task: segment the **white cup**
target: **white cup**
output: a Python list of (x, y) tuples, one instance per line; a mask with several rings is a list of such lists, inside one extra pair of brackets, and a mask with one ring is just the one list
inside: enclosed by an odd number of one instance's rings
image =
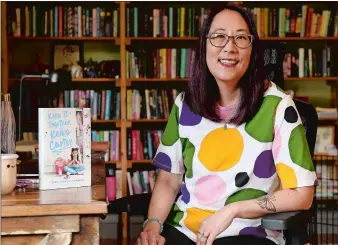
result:
[(16, 186), (17, 174), (17, 164), (19, 163), (17, 159), (19, 156), (16, 154), (1, 154), (1, 160), (2, 168), (1, 172), (2, 176), (1, 183), (1, 194), (3, 195), (8, 194), (13, 191)]

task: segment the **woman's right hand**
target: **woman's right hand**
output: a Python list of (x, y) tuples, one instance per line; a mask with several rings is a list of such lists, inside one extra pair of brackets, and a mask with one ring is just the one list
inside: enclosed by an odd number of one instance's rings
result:
[(136, 245), (163, 245), (165, 244), (165, 240), (163, 236), (160, 235), (158, 227), (155, 227), (159, 225), (154, 223), (149, 223), (142, 232), (141, 232), (139, 237), (136, 242)]

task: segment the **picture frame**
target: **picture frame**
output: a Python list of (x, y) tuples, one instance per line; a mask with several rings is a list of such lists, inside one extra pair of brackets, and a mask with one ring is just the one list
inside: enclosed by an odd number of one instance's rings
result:
[(72, 64), (78, 62), (83, 65), (84, 58), (83, 47), (83, 43), (74, 41), (58, 41), (60, 42), (56, 42), (52, 43), (51, 54), (51, 60), (52, 68), (53, 70), (64, 69), (66, 64), (67, 66), (68, 64), (68, 69), (70, 72)]
[(328, 146), (334, 144), (335, 140), (335, 126), (320, 126), (317, 128), (317, 132), (316, 141), (314, 153), (318, 155), (328, 155)]

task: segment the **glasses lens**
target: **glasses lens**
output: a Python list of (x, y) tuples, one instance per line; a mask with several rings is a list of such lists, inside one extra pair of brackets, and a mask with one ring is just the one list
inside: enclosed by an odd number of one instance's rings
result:
[(223, 34), (218, 33), (214, 33), (210, 35), (209, 38), (212, 45), (217, 47), (221, 47), (225, 46), (228, 40), (228, 36), (227, 36)]
[(250, 46), (252, 42), (252, 36), (247, 34), (240, 34), (242, 35), (237, 35), (235, 38), (235, 42), (238, 47), (241, 48), (246, 48)]

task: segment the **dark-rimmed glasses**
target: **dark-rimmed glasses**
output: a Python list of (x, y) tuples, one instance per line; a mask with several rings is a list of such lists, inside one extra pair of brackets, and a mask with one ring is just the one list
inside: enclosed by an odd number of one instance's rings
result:
[(231, 39), (233, 39), (234, 43), (238, 48), (245, 49), (250, 47), (254, 38), (255, 37), (251, 34), (239, 34), (234, 36), (230, 36), (226, 34), (222, 33), (210, 33), (205, 37), (207, 37), (212, 45), (216, 47), (222, 48), (226, 46), (230, 40)]

